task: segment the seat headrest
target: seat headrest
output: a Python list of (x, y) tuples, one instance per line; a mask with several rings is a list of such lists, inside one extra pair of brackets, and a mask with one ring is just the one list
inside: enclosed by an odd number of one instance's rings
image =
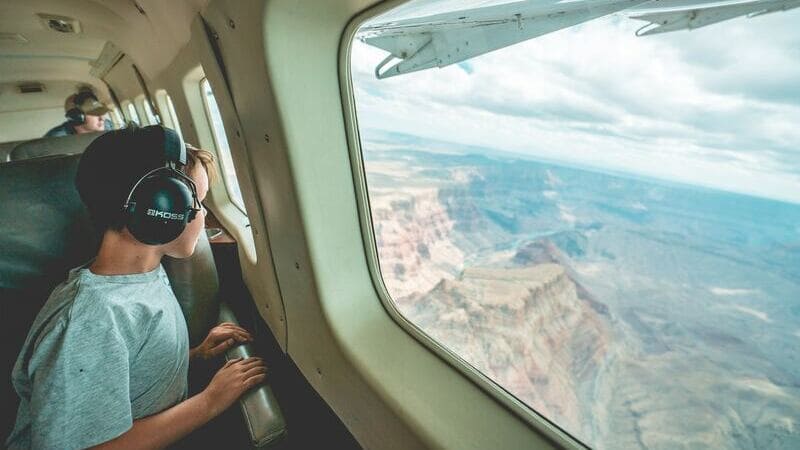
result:
[(36, 139), (19, 144), (13, 148), (9, 154), (9, 161), (15, 161), (36, 158), (45, 156), (71, 154), (77, 154), (82, 153), (91, 142), (104, 132), (98, 132), (56, 137), (48, 137)]
[(95, 241), (89, 216), (74, 186), (74, 180), (81, 155), (68, 155), (11, 162), (0, 164), (0, 258), (0, 292), (8, 290), (41, 291), (46, 295), (57, 283), (65, 278), (67, 271), (92, 257), (96, 250)]

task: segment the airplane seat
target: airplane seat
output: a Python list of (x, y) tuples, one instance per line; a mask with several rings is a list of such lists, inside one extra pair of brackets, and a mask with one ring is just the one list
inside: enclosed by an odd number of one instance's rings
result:
[(91, 230), (91, 224), (75, 189), (72, 185), (79, 156), (69, 157), (54, 157), (0, 164), (0, 270), (0, 316), (3, 322), (2, 363), (0, 367), (3, 395), (10, 401), (4, 401), (0, 422), (3, 440), (7, 437), (13, 427), (18, 400), (11, 384), (11, 371), (32, 322), (54, 286), (64, 279), (69, 269), (91, 258), (97, 248)]
[[(65, 279), (69, 270), (86, 262), (95, 255), (98, 242), (88, 215), (74, 186), (74, 179), (81, 155), (63, 155), (10, 162), (0, 165), (0, 237), (0, 316), (3, 322), (2, 367), (3, 398), (12, 400), (3, 403), (0, 423), (3, 440), (9, 435), (15, 417), (18, 401), (10, 380), (12, 368), (34, 318), (54, 287)], [(219, 311), (217, 295), (217, 274), (209, 243), (203, 232), (194, 256), (184, 260), (165, 259), (164, 266), (187, 320), (191, 343), (195, 345), (200, 342), (217, 319)]]
[(55, 155), (82, 153), (94, 139), (104, 132), (98, 132), (96, 133), (89, 133), (55, 137), (45, 137), (31, 140), (19, 143), (10, 150), (7, 159), (10, 161), (15, 161)]
[(26, 140), (18, 140), (16, 141), (12, 141), (4, 142), (0, 143), (0, 163), (9, 161), (10, 154), (13, 149), (18, 145)]

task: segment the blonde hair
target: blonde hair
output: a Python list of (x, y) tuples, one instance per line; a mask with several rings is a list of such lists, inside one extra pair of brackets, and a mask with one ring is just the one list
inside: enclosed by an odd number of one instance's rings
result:
[(213, 154), (206, 150), (195, 148), (190, 144), (186, 144), (187, 152), (187, 162), (185, 171), (188, 175), (198, 162), (202, 165), (208, 175), (209, 183), (213, 183), (216, 179), (217, 175), (216, 166), (214, 163), (215, 158)]

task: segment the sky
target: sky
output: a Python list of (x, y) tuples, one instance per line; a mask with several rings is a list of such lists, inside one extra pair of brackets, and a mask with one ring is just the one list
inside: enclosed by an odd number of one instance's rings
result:
[[(637, 37), (634, 32), (645, 23), (621, 14), (608, 16), (498, 50), (443, 69), (435, 68), (378, 81), (373, 70), (388, 53), (355, 40), (352, 51), (352, 78), (360, 129), (403, 133), (421, 138), (490, 148), (568, 164), (589, 166), (781, 200), (800, 204), (800, 25), (800, 9), (750, 18), (739, 18), (700, 29)], [(501, 2), (493, 1), (416, 0), (393, 12), (393, 18), (442, 12), (453, 9)]]

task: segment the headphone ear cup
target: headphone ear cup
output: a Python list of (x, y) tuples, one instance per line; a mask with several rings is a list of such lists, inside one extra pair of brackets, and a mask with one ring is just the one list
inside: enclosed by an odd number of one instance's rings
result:
[(189, 212), (193, 204), (193, 196), (190, 188), (182, 181), (174, 176), (161, 174), (157, 174), (142, 181), (132, 194), (129, 204), (127, 222), (127, 228), (136, 239), (143, 243), (150, 245), (161, 245), (171, 242), (181, 234), (189, 221)]
[(83, 112), (78, 108), (72, 108), (65, 113), (66, 117), (73, 122), (82, 123), (85, 121), (85, 116)]

